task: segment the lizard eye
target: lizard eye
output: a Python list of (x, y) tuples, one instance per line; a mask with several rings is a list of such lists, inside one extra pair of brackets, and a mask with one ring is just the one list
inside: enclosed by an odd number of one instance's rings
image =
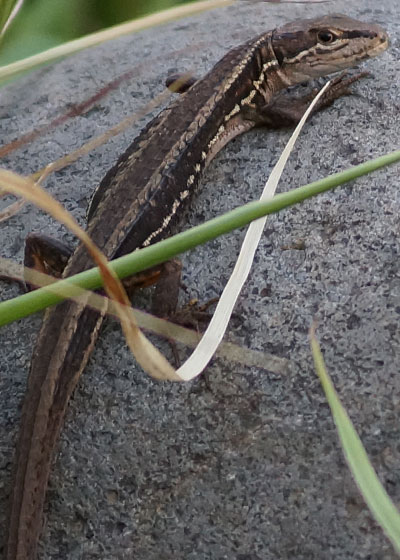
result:
[(318, 41), (323, 44), (328, 44), (332, 43), (335, 39), (335, 38), (334, 34), (330, 31), (326, 30), (323, 30), (318, 32), (317, 37)]

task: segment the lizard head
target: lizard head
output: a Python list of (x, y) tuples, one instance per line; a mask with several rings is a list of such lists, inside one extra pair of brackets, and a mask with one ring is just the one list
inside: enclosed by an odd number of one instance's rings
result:
[(355, 65), (359, 62), (379, 54), (387, 48), (389, 42), (387, 32), (377, 24), (364, 23), (340, 14), (332, 14), (320, 18), (300, 20), (295, 21), (274, 30), (271, 39), (272, 47), (284, 78), (288, 78), (292, 84), (323, 76)]

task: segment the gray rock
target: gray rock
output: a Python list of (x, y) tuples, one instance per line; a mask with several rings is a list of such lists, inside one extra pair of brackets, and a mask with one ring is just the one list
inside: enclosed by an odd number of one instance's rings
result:
[[(398, 380), (400, 291), (398, 248), (398, 169), (393, 166), (270, 218), (249, 280), (242, 293), (227, 337), (233, 342), (290, 359), (290, 370), (281, 376), (216, 359), (201, 378), (189, 384), (159, 384), (144, 375), (128, 352), (118, 325), (109, 320), (70, 405), (50, 481), (40, 557), (44, 559), (133, 558), (144, 560), (160, 558), (264, 560), (278, 558), (315, 559), (392, 559), (396, 555), (365, 506), (344, 461), (330, 412), (313, 368), (307, 333), (313, 317), (318, 320), (318, 334), (328, 367), (341, 398), (355, 424), (378, 473), (395, 502), (400, 502), (399, 431), (400, 384)], [(285, 21), (332, 11), (330, 5), (271, 5), (240, 3), (229, 9), (218, 10), (107, 43), (25, 77), (1, 92), (1, 134), (5, 143), (53, 118), (67, 104), (83, 101), (121, 73), (137, 66), (136, 78), (121, 85), (86, 114), (73, 119), (10, 155), (3, 164), (26, 175), (72, 150), (140, 108), (163, 89), (164, 78), (173, 71), (189, 70), (204, 73), (233, 45)], [(355, 85), (356, 95), (342, 100), (307, 124), (280, 185), (284, 191), (390, 151), (399, 146), (400, 122), (398, 110), (399, 54), (398, 2), (336, 1), (333, 10), (386, 26), (392, 38), (392, 47), (383, 56), (368, 63), (372, 78)], [(185, 228), (258, 196), (271, 166), (275, 163), (290, 133), (256, 130), (234, 141), (219, 155), (207, 172)], [(27, 373), (40, 316), (34, 316), (0, 330), (2, 357), (0, 428), (0, 528), (4, 527), (5, 513), (10, 490), (12, 461)], [(157, 108), (119, 137), (49, 179), (46, 187), (82, 222), (92, 189)], [(228, 235), (184, 256), (184, 282), (201, 301), (222, 293), (244, 232)], [(4, 255), (21, 261), (25, 234), (39, 230), (65, 241), (72, 239), (62, 226), (29, 205), (0, 228)], [(1, 283), (2, 299), (18, 295), (18, 288)], [(300, 239), (305, 249), (289, 249)]]

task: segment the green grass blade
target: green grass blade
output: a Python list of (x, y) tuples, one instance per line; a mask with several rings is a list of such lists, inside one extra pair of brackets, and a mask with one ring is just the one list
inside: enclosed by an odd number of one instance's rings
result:
[(400, 553), (400, 514), (396, 508), (379, 480), (367, 455), (360, 439), (346, 411), (340, 401), (325, 367), (321, 351), (312, 328), (311, 339), (311, 344), (314, 361), (317, 372), (327, 398), (335, 422), (346, 460), (363, 497), (375, 519), (380, 525), (392, 543), (397, 552)]
[[(358, 177), (383, 167), (400, 161), (400, 150), (399, 150), (330, 176), (305, 186), (277, 195), (271, 200), (264, 202), (252, 202), (198, 226), (153, 245), (112, 261), (111, 267), (119, 277), (123, 278), (167, 260), (199, 245), (238, 228), (245, 226), (254, 220), (269, 214), (275, 213), (287, 207), (350, 181)], [(0, 326), (4, 325), (41, 310), (48, 306), (56, 304), (71, 295), (71, 286), (78, 285), (86, 289), (95, 289), (101, 287), (101, 280), (98, 270), (94, 268), (67, 279), (54, 283), (51, 288), (52, 294), (45, 288), (41, 288), (32, 292), (4, 302), (0, 302)], [(5, 189), (8, 187), (0, 182), (0, 187)]]

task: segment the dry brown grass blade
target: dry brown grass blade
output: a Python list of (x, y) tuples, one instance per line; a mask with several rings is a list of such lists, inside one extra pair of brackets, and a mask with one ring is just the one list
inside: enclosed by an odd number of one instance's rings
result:
[(131, 77), (135, 70), (133, 70), (123, 74), (108, 84), (82, 103), (76, 104), (65, 112), (44, 125), (33, 130), (23, 135), (19, 138), (5, 145), (0, 148), (0, 158), (5, 156), (27, 144), (57, 127), (72, 118), (82, 114), (91, 108), (96, 103), (123, 82)]
[[(64, 168), (103, 144), (113, 137), (119, 134), (125, 130), (135, 122), (161, 103), (170, 96), (172, 90), (179, 90), (181, 84), (191, 77), (191, 73), (186, 73), (169, 86), (168, 88), (145, 105), (141, 110), (136, 112), (119, 123), (114, 127), (110, 128), (107, 132), (91, 140), (76, 150), (49, 164), (45, 167), (32, 174), (30, 177), (33, 181), (43, 183), (50, 174)], [(7, 220), (19, 212), (19, 210), (25, 205), (25, 200), (20, 200), (10, 204), (7, 208), (0, 212), (0, 223)], [(4, 152), (0, 148), (0, 155), (4, 155), (36, 137), (35, 130), (20, 139), (3, 147)], [(66, 116), (62, 115), (57, 123), (58, 125), (65, 120)], [(50, 130), (54, 121), (47, 126), (45, 130)], [(68, 115), (71, 116), (75, 109)], [(85, 104), (89, 103), (89, 99)], [(85, 105), (81, 104), (81, 108)], [(121, 80), (122, 76), (118, 79)]]
[(0, 223), (9, 219), (18, 213), (23, 206), (25, 205), (25, 201), (22, 199), (20, 199), (7, 206), (4, 210), (0, 211)]
[(107, 259), (61, 204), (54, 199), (41, 187), (30, 179), (22, 177), (15, 173), (5, 170), (0, 170), (0, 188), (9, 193), (20, 196), (33, 203), (52, 215), (56, 219), (64, 224), (84, 243), (96, 264), (100, 269), (106, 292), (114, 302), (128, 345), (139, 363), (145, 371), (155, 378), (161, 380), (180, 380), (175, 371), (166, 359), (146, 338), (141, 332), (137, 325), (133, 315), (129, 300), (121, 283), (109, 267)]
[(12, 283), (16, 282), (22, 285), (24, 284), (24, 268), (22, 264), (17, 263), (13, 260), (0, 257), (0, 279), (4, 281), (12, 282)]
[[(40, 180), (42, 182), (52, 173), (64, 168), (103, 144), (113, 137), (119, 134), (128, 128), (135, 122), (161, 103), (171, 95), (171, 91), (167, 89), (161, 93), (150, 101), (140, 110), (136, 112), (102, 134), (86, 143), (76, 150), (57, 160), (49, 164), (45, 167), (31, 175), (32, 180)], [(180, 79), (176, 81), (178, 89), (179, 83), (183, 83), (192, 75), (188, 73), (183, 75)]]
[[(271, 354), (240, 346), (234, 343), (222, 342), (217, 351), (216, 356), (249, 367), (256, 367), (278, 375), (286, 375), (289, 360)], [(160, 336), (192, 348), (196, 347), (199, 341), (199, 333), (143, 311), (133, 308), (133, 313), (139, 327)], [(58, 279), (33, 269), (28, 268), (16, 263), (12, 260), (0, 257), (0, 279), (15, 282), (23, 285), (25, 281), (36, 286), (47, 287), (51, 292), (51, 284), (57, 281)], [(102, 311), (105, 307), (104, 302), (105, 296), (95, 293), (90, 293), (90, 307)], [(69, 298), (79, 303), (83, 296), (87, 301), (88, 290), (75, 286), (74, 295), (68, 294)], [(118, 319), (118, 313), (110, 299), (106, 313)]]
[[(0, 158), (6, 156), (30, 142), (43, 135), (71, 119), (84, 113), (115, 89), (123, 83), (138, 75), (139, 72), (157, 59), (147, 57), (145, 61), (126, 72), (115, 78), (93, 95), (84, 101), (76, 104), (49, 122), (30, 131), (13, 141), (1, 147), (0, 148)], [(110, 136), (104, 135), (104, 139), (102, 143), (106, 142), (109, 138), (123, 131), (128, 126), (134, 122), (153, 108), (152, 101), (138, 113), (131, 117), (135, 119), (119, 130), (115, 126), (116, 132)], [(194, 46), (188, 47), (172, 51), (170, 54), (174, 56), (182, 54), (186, 55), (190, 52), (203, 47), (206, 43), (198, 43)], [(76, 160), (75, 159), (67, 160), (66, 166)], [(102, 144), (95, 144), (96, 147)], [(83, 151), (82, 155), (88, 152)]]

